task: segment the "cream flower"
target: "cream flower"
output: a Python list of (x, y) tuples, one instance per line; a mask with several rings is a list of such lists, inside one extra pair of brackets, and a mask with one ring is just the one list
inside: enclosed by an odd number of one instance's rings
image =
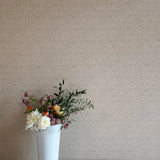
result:
[(39, 121), (42, 116), (42, 114), (38, 112), (37, 108), (36, 110), (31, 112), (31, 113), (27, 115), (26, 120), (26, 129), (25, 127), (26, 130), (30, 128), (32, 130), (37, 130), (38, 128), (37, 129), (38, 123)]
[(50, 126), (50, 118), (46, 116), (45, 116), (41, 117), (41, 119), (39, 121), (38, 125), (38, 129), (45, 129)]

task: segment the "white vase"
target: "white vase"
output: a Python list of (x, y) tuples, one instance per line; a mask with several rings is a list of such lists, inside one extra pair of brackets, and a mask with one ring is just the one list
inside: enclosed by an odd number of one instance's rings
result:
[(38, 156), (38, 160), (58, 160), (59, 154), (60, 137), (61, 129), (61, 124), (57, 125), (51, 126), (47, 128), (44, 130), (39, 130), (37, 133), (37, 144)]

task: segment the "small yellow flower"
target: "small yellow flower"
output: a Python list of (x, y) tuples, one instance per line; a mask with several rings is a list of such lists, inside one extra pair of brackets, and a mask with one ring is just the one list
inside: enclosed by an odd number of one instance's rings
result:
[(64, 112), (59, 110), (62, 108), (58, 105), (55, 105), (54, 109), (56, 114), (58, 115), (62, 115), (63, 113)]

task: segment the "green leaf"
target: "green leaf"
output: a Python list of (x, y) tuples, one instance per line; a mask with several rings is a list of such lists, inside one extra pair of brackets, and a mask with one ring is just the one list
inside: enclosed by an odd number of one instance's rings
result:
[(58, 97), (59, 95), (56, 93), (53, 94)]

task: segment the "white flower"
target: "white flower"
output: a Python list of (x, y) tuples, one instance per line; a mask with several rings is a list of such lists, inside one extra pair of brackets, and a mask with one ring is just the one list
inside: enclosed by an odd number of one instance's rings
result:
[(38, 125), (38, 129), (45, 129), (50, 126), (50, 118), (46, 116), (45, 116), (41, 117), (41, 119), (39, 121)]
[(26, 122), (26, 129), (25, 127), (26, 130), (30, 128), (32, 130), (37, 130), (38, 128), (38, 123), (40, 119), (42, 116), (42, 114), (38, 112), (37, 108), (36, 110), (31, 112), (31, 113), (27, 115)]

